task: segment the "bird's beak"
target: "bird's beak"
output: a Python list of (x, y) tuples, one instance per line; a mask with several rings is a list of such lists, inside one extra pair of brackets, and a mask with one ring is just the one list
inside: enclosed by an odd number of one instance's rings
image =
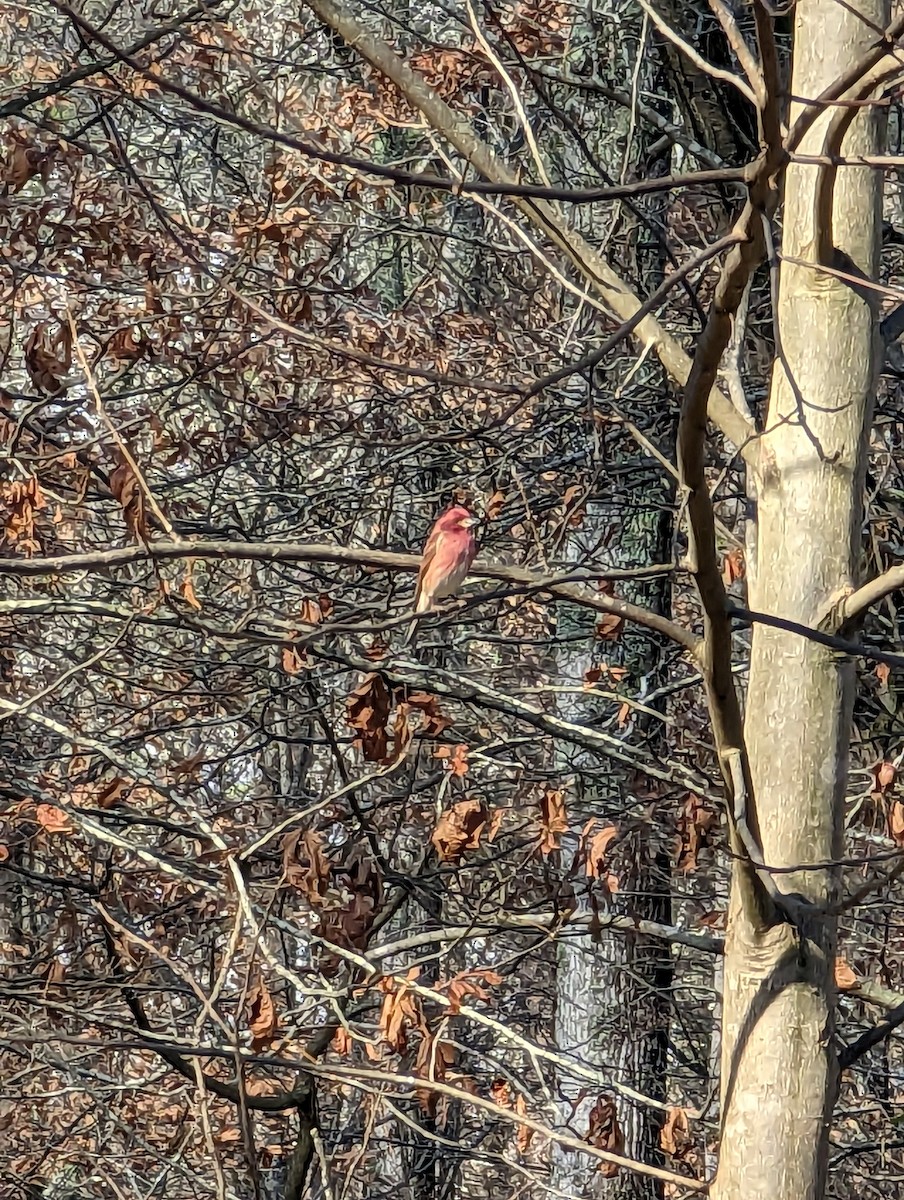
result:
[(474, 517), (469, 517), (462, 520), (461, 524), (466, 528), (470, 528), (475, 526), (480, 523), (478, 518)]

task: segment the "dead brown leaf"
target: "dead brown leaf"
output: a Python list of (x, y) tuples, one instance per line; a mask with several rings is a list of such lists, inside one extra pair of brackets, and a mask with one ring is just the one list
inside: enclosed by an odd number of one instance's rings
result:
[(699, 852), (711, 843), (713, 831), (718, 828), (718, 815), (707, 806), (703, 800), (693, 794), (688, 794), (677, 822), (678, 836), (678, 844), (676, 868), (687, 874), (697, 869)]
[(378, 762), (387, 762), (388, 746), (387, 724), (390, 715), (392, 698), (384, 677), (378, 673), (368, 674), (347, 699), (347, 723), (357, 732), (353, 743), (361, 749), (365, 761)]
[(848, 991), (859, 987), (860, 979), (847, 961), (843, 958), (839, 956), (835, 958), (834, 974), (835, 982), (838, 989), (842, 991)]
[[(583, 859), (586, 875), (591, 878), (600, 878), (603, 874), (606, 853), (610, 844), (618, 835), (617, 826), (610, 824), (602, 825), (599, 818), (592, 818), (586, 824), (582, 833), (579, 854)], [(594, 830), (597, 825), (601, 825), (599, 829)]]
[(568, 830), (568, 824), (565, 806), (564, 792), (560, 790), (546, 789), (540, 801), (540, 823), (541, 833), (538, 849), (542, 857), (559, 850), (561, 835)]
[(728, 587), (735, 581), (744, 577), (745, 572), (744, 552), (739, 548), (735, 548), (724, 554), (722, 576), (724, 585)]
[(664, 1124), (660, 1132), (660, 1146), (664, 1152), (674, 1157), (681, 1157), (690, 1145), (689, 1121), (687, 1112), (684, 1108), (676, 1106), (669, 1106)]
[(324, 902), (330, 882), (330, 865), (322, 849), (322, 837), (314, 830), (300, 831), (296, 830), (286, 834), (282, 839), (283, 869), (287, 882), (301, 891), (313, 907), (320, 907)]
[(67, 814), (59, 808), (50, 804), (42, 803), (37, 806), (35, 815), (38, 822), (47, 833), (69, 833), (73, 832), (73, 826)]
[[(534, 1132), (529, 1126), (519, 1123), (516, 1139), (517, 1150), (523, 1155), (529, 1150)], [(527, 1116), (527, 1104), (522, 1092), (515, 1097), (514, 1108), (515, 1113), (521, 1116)]]
[(490, 521), (496, 520), (505, 504), (506, 498), (505, 493), (498, 489), (490, 498), (485, 507), (486, 518)]
[(438, 759), (444, 759), (448, 761), (452, 774), (459, 777), (465, 776), (468, 772), (468, 747), (464, 744), (457, 744), (453, 746), (439, 746), (433, 755)]
[[(379, 980), (378, 987), (383, 993), (383, 1000), (379, 1021), (380, 1038), (398, 1053), (404, 1053), (407, 1047), (407, 1034), (411, 1027), (423, 1027), (423, 1020), (417, 997), (410, 990), (405, 982), (387, 978)], [(414, 966), (408, 973), (408, 980), (415, 980), (420, 969)]]
[[(616, 1103), (614, 1097), (607, 1095), (600, 1095), (589, 1114), (586, 1139), (591, 1146), (622, 1156), (624, 1152), (624, 1138), (618, 1121)], [(613, 1178), (618, 1175), (620, 1168), (617, 1164), (604, 1162), (600, 1166), (600, 1173), (606, 1178)]]
[(69, 323), (54, 319), (42, 322), (34, 327), (26, 340), (24, 348), (25, 366), (32, 381), (38, 390), (49, 396), (58, 396), (67, 389), (65, 378), (72, 367), (72, 338)]
[(186, 568), (186, 572), (181, 585), (181, 594), (184, 600), (193, 608), (197, 611), (201, 611), (202, 607), (195, 594), (193, 583), (193, 564), (189, 563)]
[(15, 194), (35, 176), (40, 175), (45, 178), (50, 167), (50, 156), (36, 145), (28, 143), (22, 134), (17, 135), (13, 134), (8, 138), (0, 170), (0, 182), (6, 184), (10, 194)]
[(872, 769), (872, 773), (874, 784), (872, 794), (876, 799), (886, 794), (896, 781), (897, 773), (895, 765), (886, 759), (877, 763)]
[(497, 836), (502, 825), (505, 815), (505, 809), (499, 807), (492, 811), (486, 837), (488, 842), (492, 843)]
[[(455, 1049), (453, 1045), (425, 1032), (421, 1039), (415, 1061), (413, 1072), (416, 1076), (429, 1080), (441, 1082), (446, 1079), (448, 1067), (455, 1063)], [(432, 1117), (436, 1115), (438, 1098), (437, 1093), (431, 1088), (418, 1088), (416, 1094), (421, 1108)]]
[(448, 1010), (450, 1014), (457, 1014), (460, 1010), (461, 1004), (468, 996), (490, 1002), (491, 994), (482, 986), (480, 981), (489, 986), (499, 986), (504, 980), (495, 970), (478, 968), (460, 972), (448, 981), (438, 980), (434, 985), (435, 990), (447, 992), (450, 1003)]
[(147, 532), (144, 495), (140, 484), (128, 462), (123, 458), (108, 478), (111, 492), (121, 505), (127, 526), (132, 536), (139, 540), (146, 540)]
[(335, 1053), (342, 1057), (349, 1057), (353, 1046), (353, 1041), (348, 1031), (344, 1026), (340, 1025), (334, 1033), (331, 1045)]
[(904, 803), (899, 800), (894, 800), (889, 808), (888, 819), (889, 836), (899, 845), (904, 845)]
[(281, 653), (281, 664), (282, 668), (287, 674), (294, 675), (301, 671), (305, 665), (306, 656), (305, 651), (292, 646), (284, 646)]
[(278, 1026), (276, 1011), (273, 999), (263, 980), (258, 978), (250, 989), (247, 1002), (248, 1016), (248, 1027), (252, 1037), (252, 1049), (257, 1050), (267, 1047), (275, 1036)]
[(458, 863), (466, 850), (473, 850), (479, 847), (481, 834), (488, 821), (488, 810), (484, 802), (473, 797), (469, 797), (454, 804), (441, 815), (431, 838), (431, 842), (436, 850), (441, 862), (449, 862)]
[(423, 691), (415, 691), (407, 695), (406, 702), (411, 709), (416, 709), (422, 713), (422, 732), (427, 737), (433, 738), (441, 736), (443, 732), (453, 724), (452, 720), (441, 712), (436, 696)]
[(619, 615), (612, 613), (605, 613), (600, 617), (596, 627), (596, 636), (599, 640), (608, 641), (617, 641), (621, 634), (624, 626), (624, 619)]
[(37, 477), (33, 476), (25, 480), (19, 480), (0, 486), (0, 501), (6, 511), (3, 515), (5, 541), (11, 544), (15, 543), (17, 550), (28, 555), (39, 549), (35, 519), (36, 513), (47, 505)]

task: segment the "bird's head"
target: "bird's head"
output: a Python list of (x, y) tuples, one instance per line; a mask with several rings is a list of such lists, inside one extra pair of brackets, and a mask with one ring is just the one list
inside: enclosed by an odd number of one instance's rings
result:
[(478, 524), (478, 520), (463, 505), (456, 505), (449, 509), (439, 517), (436, 523), (436, 527), (443, 532), (457, 532), (466, 530)]

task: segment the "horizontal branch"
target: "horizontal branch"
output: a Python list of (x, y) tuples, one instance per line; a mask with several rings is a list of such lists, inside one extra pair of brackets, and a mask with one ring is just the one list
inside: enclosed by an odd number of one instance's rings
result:
[[(190, 559), (322, 563), (416, 573), (421, 563), (420, 555), (342, 546), (326, 543), (291, 543), (210, 541), (158, 541), (78, 554), (39, 558), (0, 558), (0, 575), (34, 576), (58, 576), (71, 573), (103, 571), (140, 562)], [(693, 632), (653, 611), (584, 587), (598, 582), (660, 577), (673, 569), (669, 564), (595, 570), (571, 570), (563, 573), (540, 575), (526, 568), (475, 562), (469, 575), (550, 593), (560, 599), (628, 620), (653, 630), (693, 652), (698, 642)], [(42, 609), (53, 601), (40, 599), (0, 603), (0, 613)], [(79, 608), (87, 610), (93, 605), (100, 615), (116, 615), (98, 602), (78, 601)]]
[[(73, 70), (12, 97), (0, 104), (0, 117), (5, 119), (21, 115), (30, 106), (62, 93), (82, 81), (96, 74), (109, 71), (118, 61), (118, 54), (107, 58), (87, 63)], [(206, 0), (168, 24), (149, 31), (122, 52), (131, 57), (172, 33), (183, 32), (186, 27), (203, 19), (217, 20), (215, 10), (226, 0)]]
[(379, 945), (368, 951), (370, 960), (378, 961), (405, 951), (448, 941), (487, 937), (503, 932), (564, 936), (591, 934), (595, 928), (655, 938), (672, 944), (685, 946), (708, 954), (721, 955), (724, 951), (724, 941), (721, 937), (631, 916), (574, 912), (570, 914), (553, 912), (525, 915), (508, 912), (493, 918), (482, 918), (479, 924), (449, 926), (408, 935), (390, 943)]
[(886, 1017), (864, 1033), (853, 1042), (842, 1049), (838, 1056), (839, 1069), (843, 1070), (849, 1067), (871, 1049), (886, 1039), (896, 1029), (904, 1024), (904, 1001), (889, 1011)]
[[(268, 562), (314, 562), (398, 571), (416, 572), (420, 566), (420, 555), (343, 546), (331, 543), (229, 541), (212, 539), (193, 541), (158, 541), (66, 555), (24, 558), (0, 557), (0, 574), (31, 577), (60, 575), (84, 571), (91, 573), (141, 562), (187, 559), (224, 560), (250, 560)], [(588, 581), (652, 578), (670, 573), (674, 569), (671, 564), (640, 566), (635, 568), (571, 571), (566, 575), (540, 576), (524, 568), (476, 562), (469, 573), (473, 576), (519, 583), (532, 582), (544, 588), (563, 585), (567, 579), (583, 578)]]

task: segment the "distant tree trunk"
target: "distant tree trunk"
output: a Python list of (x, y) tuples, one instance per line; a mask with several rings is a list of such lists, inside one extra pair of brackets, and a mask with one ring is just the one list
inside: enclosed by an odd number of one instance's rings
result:
[[(600, 1068), (601, 1076), (629, 1085), (656, 1100), (665, 1096), (671, 958), (668, 946), (602, 931), (595, 940), (562, 938), (557, 946), (555, 1032), (559, 1050)], [(573, 541), (608, 546), (595, 560), (617, 566), (668, 559), (671, 539), (671, 484), (651, 458), (647, 502), (626, 509), (610, 466), (647, 456), (629, 436), (618, 433), (601, 449), (602, 465), (588, 461), (588, 468), (600, 470), (602, 482), (587, 510), (586, 526)], [(588, 13), (586, 32), (574, 39), (587, 55), (586, 68), (619, 85), (632, 76), (639, 62), (643, 88), (655, 91), (656, 63), (643, 44), (645, 24), (619, 0)], [(579, 686), (587, 670), (603, 658), (628, 670), (622, 684), (628, 692), (650, 690), (657, 654), (649, 636), (627, 633), (618, 644), (598, 643), (584, 613), (560, 605), (560, 638), (571, 638), (571, 648), (557, 649), (558, 681)], [(671, 920), (670, 862), (662, 846), (639, 825), (617, 846), (613, 863), (621, 890), (607, 901), (611, 909), (658, 921)], [(590, 381), (590, 401), (602, 414), (628, 415), (667, 458), (671, 456), (677, 413), (660, 368), (645, 364), (622, 396), (610, 398), (629, 365), (625, 361)], [(584, 822), (594, 816), (624, 829), (637, 809), (630, 779), (615, 769), (603, 780), (597, 767), (565, 755), (578, 769), (569, 811), (570, 833), (563, 846), (564, 865), (571, 861)], [(644, 127), (631, 127), (627, 110), (608, 107), (584, 145), (616, 179), (629, 162), (648, 176), (668, 172), (669, 147), (651, 150), (652, 141)], [(662, 1186), (649, 1177), (623, 1172), (607, 1180), (593, 1163), (572, 1152), (557, 1150), (553, 1156), (553, 1184), (563, 1191), (615, 1200), (657, 1200)], [(658, 198), (645, 207), (653, 222), (645, 224), (642, 210), (624, 208), (619, 226), (633, 275), (651, 292), (662, 279), (663, 245), (656, 232), (661, 202)], [(659, 1155), (660, 1111), (615, 1098), (627, 1156), (654, 1163)], [(575, 1137), (587, 1136), (589, 1116), (601, 1092), (582, 1080), (559, 1080), (559, 1120)], [(591, 241), (608, 235), (613, 214), (588, 208), (575, 213), (575, 224)], [(620, 593), (659, 611), (668, 611), (669, 589), (656, 585)], [(586, 720), (586, 697), (564, 698), (559, 708), (575, 720)], [(587, 159), (575, 156), (573, 170), (587, 169)], [(655, 742), (659, 732), (651, 727), (647, 736)]]
[[(881, 175), (867, 168), (845, 166), (837, 173), (830, 201), (833, 228), (818, 227), (817, 188), (823, 168), (794, 164), (787, 171), (783, 225), (783, 262), (778, 317), (786, 362), (776, 364), (762, 448), (766, 463), (758, 478), (758, 562), (751, 607), (813, 627), (821, 621), (834, 594), (856, 577), (865, 451), (877, 366), (876, 318), (868, 297), (839, 276), (819, 271), (819, 261), (875, 279), (880, 232)], [(824, 1195), (829, 1120), (837, 1084), (832, 1045), (836, 919), (830, 913), (808, 919), (800, 936), (787, 922), (762, 927), (736, 870), (732, 889), (725, 970), (722, 1070), (722, 1142), (714, 1200), (806, 1200)], [(754, 631), (745, 723), (757, 818), (765, 863), (783, 868), (836, 859), (840, 851), (855, 664), (797, 635), (757, 625)], [(888, 23), (888, 6), (879, 0), (840, 5), (800, 0), (795, 11), (794, 96), (815, 97), (855, 62)], [(852, 156), (879, 153), (883, 108), (858, 108), (841, 153)], [(835, 871), (808, 870), (779, 876), (780, 887), (822, 905), (838, 895)], [(831, 106), (805, 137), (802, 153), (825, 154), (825, 130), (845, 109)], [(840, 255), (822, 241), (831, 238)]]
[[(668, 997), (672, 966), (668, 945), (604, 930), (594, 940), (561, 938), (557, 950), (555, 1034), (559, 1050), (598, 1068), (604, 1077), (629, 1085), (654, 1100), (664, 1100), (668, 1026)], [(563, 843), (563, 858), (566, 868), (577, 849), (580, 830), (592, 818), (614, 823), (624, 834), (613, 850), (611, 866), (618, 879), (618, 893), (606, 899), (596, 896), (601, 908), (663, 922), (671, 920), (670, 861), (666, 851), (640, 822), (632, 822), (638, 807), (628, 780), (614, 768), (605, 785), (590, 764), (572, 758), (561, 763), (573, 773), (575, 794), (569, 808), (570, 833)], [(553, 1155), (553, 1177), (556, 1188), (589, 1196), (647, 1199), (660, 1195), (658, 1182), (629, 1172), (607, 1181), (593, 1164), (572, 1152), (559, 1150)], [(658, 1157), (659, 1110), (616, 1099), (627, 1155), (650, 1163)], [(603, 1089), (563, 1076), (559, 1082), (560, 1121), (574, 1136), (587, 1136), (590, 1113)], [(596, 658), (588, 641), (586, 649), (557, 654), (559, 680), (575, 687)], [(628, 668), (627, 685), (636, 690), (651, 673), (649, 646), (632, 645), (629, 638), (620, 662)], [(645, 537), (634, 539), (624, 530), (618, 561), (634, 560), (645, 551), (653, 558), (663, 545), (647, 528)], [(586, 719), (586, 704), (581, 698), (577, 704), (562, 703), (559, 710), (572, 719)], [(580, 879), (574, 880), (579, 906), (589, 902)], [(648, 735), (654, 742), (658, 734), (652, 728)]]

